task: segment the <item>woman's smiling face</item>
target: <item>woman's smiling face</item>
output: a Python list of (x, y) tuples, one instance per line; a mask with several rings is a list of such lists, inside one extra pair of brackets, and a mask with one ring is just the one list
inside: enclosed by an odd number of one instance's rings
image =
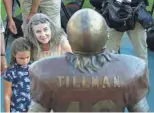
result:
[(40, 23), (36, 25), (33, 25), (32, 27), (34, 34), (39, 42), (43, 44), (45, 44), (49, 43), (49, 42), (51, 39), (51, 31), (49, 23), (48, 22), (46, 23)]

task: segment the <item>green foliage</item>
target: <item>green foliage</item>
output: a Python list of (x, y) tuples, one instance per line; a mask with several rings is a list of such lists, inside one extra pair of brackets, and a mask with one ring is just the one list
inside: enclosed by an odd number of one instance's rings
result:
[[(4, 20), (6, 16), (6, 12), (5, 7), (3, 1), (4, 0), (1, 0), (0, 9), (1, 7), (1, 14), (2, 20)], [(16, 15), (18, 15), (20, 13), (20, 9), (19, 7), (16, 11)]]
[[(152, 5), (154, 1), (154, 0), (148, 0), (149, 2), (149, 6), (147, 8), (148, 11), (151, 11)], [(154, 18), (154, 13), (153, 16)]]

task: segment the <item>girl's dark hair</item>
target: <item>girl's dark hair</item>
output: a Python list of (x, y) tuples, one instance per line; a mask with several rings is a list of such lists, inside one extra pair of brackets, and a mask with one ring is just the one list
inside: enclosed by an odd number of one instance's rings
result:
[(31, 46), (29, 42), (26, 38), (21, 37), (16, 39), (12, 42), (11, 49), (11, 58), (10, 65), (12, 65), (16, 60), (15, 56), (17, 52), (27, 51), (31, 51)]

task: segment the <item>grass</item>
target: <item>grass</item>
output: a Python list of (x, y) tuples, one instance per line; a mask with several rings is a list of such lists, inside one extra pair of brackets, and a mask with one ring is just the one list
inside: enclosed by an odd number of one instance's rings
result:
[[(3, 21), (6, 16), (6, 12), (5, 9), (3, 2), (3, 0), (0, 0), (0, 8), (1, 10), (0, 11), (2, 19)], [(89, 0), (85, 0), (85, 2), (83, 6), (85, 8), (91, 8), (92, 7), (89, 2)], [(148, 11), (151, 11), (152, 4), (154, 0), (149, 0), (149, 6), (147, 8)], [(16, 12), (16, 15), (20, 13), (20, 8), (18, 8)], [(69, 2), (72, 0), (67, 0), (65, 1)], [(154, 18), (154, 13), (153, 16)], [(20, 1), (21, 0), (19, 0), (19, 1)]]

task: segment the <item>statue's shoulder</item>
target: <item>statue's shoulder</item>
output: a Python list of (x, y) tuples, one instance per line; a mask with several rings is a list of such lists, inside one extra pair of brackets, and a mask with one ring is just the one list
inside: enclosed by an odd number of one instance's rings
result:
[(58, 68), (58, 64), (59, 66), (62, 61), (63, 63), (65, 59), (65, 55), (61, 56), (54, 56), (43, 58), (37, 61), (36, 61), (30, 66), (29, 71), (31, 76), (41, 77), (46, 75), (44, 75), (44, 74), (49, 71), (51, 71), (51, 72), (56, 68)]
[(115, 68), (123, 68), (127, 71), (125, 72), (129, 71), (127, 72), (133, 72), (135, 77), (137, 73), (138, 76), (143, 74), (140, 73), (143, 72), (147, 70), (147, 66), (146, 62), (142, 59), (135, 56), (123, 54), (110, 54), (111, 58), (114, 59), (113, 62), (110, 63), (114, 63), (115, 60), (115, 65), (119, 65)]
[(148, 70), (146, 62), (140, 58), (130, 55), (120, 54), (115, 54), (109, 53), (109, 54), (111, 61), (107, 63), (107, 68), (106, 68), (111, 74), (111, 75), (115, 76), (119, 76), (121, 79), (121, 84), (127, 85), (131, 85), (132, 82), (136, 82), (137, 83), (138, 81), (141, 82), (140, 80), (142, 79), (142, 80), (146, 78), (147, 76), (147, 72)]
[[(147, 94), (149, 88), (148, 75), (148, 70), (146, 62), (140, 58), (134, 56), (121, 54), (111, 54), (111, 58), (115, 59), (115, 64), (116, 69), (121, 71), (119, 71), (118, 75), (120, 75), (121, 80), (120, 78), (121, 86), (126, 90), (128, 97), (127, 99), (128, 103), (134, 103), (138, 101), (142, 98)], [(113, 64), (114, 64), (114, 63), (110, 62)], [(114, 60), (112, 61), (114, 62)]]
[[(51, 82), (51, 77), (55, 75), (56, 73), (55, 74), (55, 69), (59, 70), (58, 69), (58, 67), (60, 62), (64, 62), (65, 61), (65, 57), (64, 56), (54, 57), (50, 56), (52, 57), (47, 57), (34, 62), (30, 67), (29, 70), (30, 77), (31, 83), (31, 98), (34, 102), (38, 103), (42, 106), (46, 108), (48, 108), (48, 106), (52, 104), (51, 98), (52, 92), (51, 94), (51, 90), (49, 86), (53, 86), (49, 84), (53, 82)], [(49, 80), (50, 82), (47, 81)]]

